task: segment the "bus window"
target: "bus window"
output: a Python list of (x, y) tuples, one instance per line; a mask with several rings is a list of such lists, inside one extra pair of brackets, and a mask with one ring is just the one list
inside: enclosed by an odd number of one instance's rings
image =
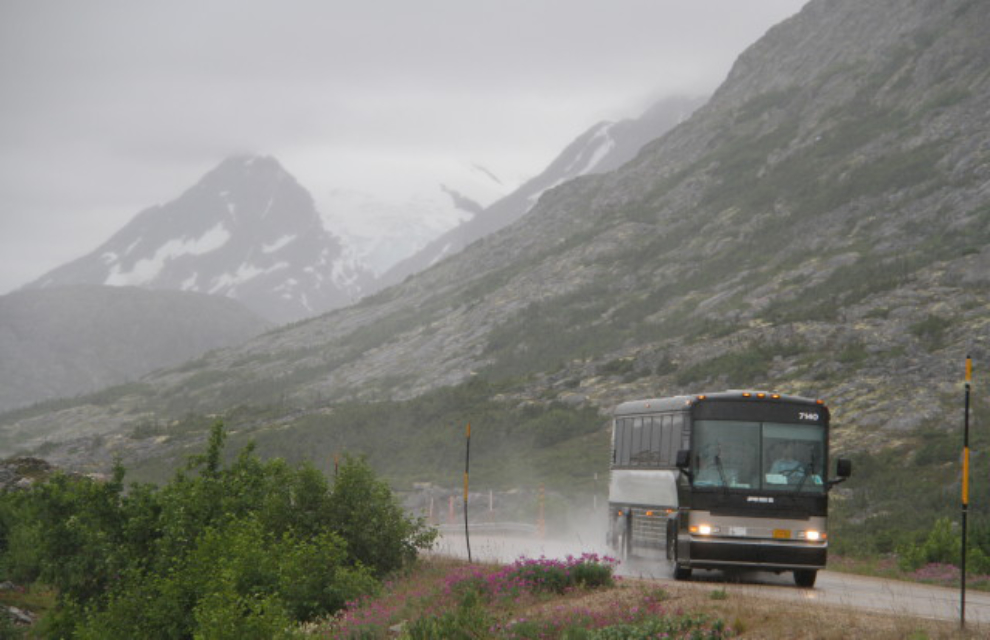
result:
[(628, 425), (628, 420), (624, 418), (616, 420), (615, 431), (615, 465), (628, 465), (627, 429)]
[(659, 462), (666, 465), (673, 465), (676, 460), (672, 459), (676, 456), (676, 445), (673, 438), (673, 432), (672, 417), (669, 413), (655, 418), (655, 424), (658, 424), (659, 438), (659, 443), (658, 453), (663, 452), (662, 458), (658, 458)]
[[(672, 416), (673, 429), (675, 434), (680, 433), (681, 440), (679, 449), (685, 450), (690, 449), (691, 443), (691, 438), (690, 423), (684, 420), (684, 416), (681, 413), (677, 413)], [(672, 456), (676, 457), (676, 449)], [(672, 464), (676, 461), (672, 458), (671, 462)]]
[(765, 423), (763, 446), (764, 480), (765, 488), (774, 489), (819, 492), (824, 490), (823, 478), (824, 472), (824, 429), (817, 425), (808, 425)]
[(632, 430), (630, 456), (629, 464), (635, 466), (648, 466), (651, 458), (650, 447), (650, 431), (652, 424), (650, 417), (637, 417), (632, 419)]
[(662, 421), (661, 416), (654, 416), (652, 422), (650, 446), (651, 454), (651, 466), (658, 466), (662, 464), (661, 453), (664, 449), (663, 447), (664, 443), (663, 438)]
[(722, 420), (702, 420), (695, 423), (695, 486), (723, 486), (743, 488), (758, 487), (758, 465), (760, 446), (760, 423)]

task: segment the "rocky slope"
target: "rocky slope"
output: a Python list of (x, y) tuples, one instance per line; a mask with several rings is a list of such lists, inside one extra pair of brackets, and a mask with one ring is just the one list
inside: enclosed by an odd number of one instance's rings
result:
[(233, 300), (201, 294), (144, 290), (133, 287), (111, 287), (96, 285), (76, 285), (15, 292), (0, 298), (0, 411), (25, 406), (40, 401), (94, 392), (105, 387), (130, 381), (154, 370), (179, 364), (213, 349), (238, 344), (271, 328), (269, 324)]
[(979, 1), (813, 0), (799, 14), (779, 25), (740, 56), (726, 81), (706, 105), (614, 173), (581, 177), (547, 192), (527, 215), (448, 260), (354, 306), (265, 335), (238, 348), (215, 352), (192, 365), (150, 376), (141, 390), (120, 390), (112, 399), (5, 417), (0, 425), (8, 441), (31, 445), (89, 434), (121, 432), (144, 420), (186, 411), (218, 412), (244, 404), (291, 406), (295, 412), (316, 411), (334, 399), (406, 398), (476, 377), (515, 381), (514, 402), (590, 404), (606, 411), (616, 402), (633, 397), (730, 386), (763, 387), (828, 399), (834, 410), (839, 448), (883, 446), (916, 425), (944, 425), (944, 411), (955, 404), (965, 353), (985, 362), (990, 282), (990, 70), (990, 5)]

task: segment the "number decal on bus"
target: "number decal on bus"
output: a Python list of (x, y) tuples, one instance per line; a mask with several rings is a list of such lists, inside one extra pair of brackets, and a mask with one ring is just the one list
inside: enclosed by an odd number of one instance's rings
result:
[(814, 421), (819, 421), (819, 414), (811, 412), (799, 412), (799, 419), (803, 420)]

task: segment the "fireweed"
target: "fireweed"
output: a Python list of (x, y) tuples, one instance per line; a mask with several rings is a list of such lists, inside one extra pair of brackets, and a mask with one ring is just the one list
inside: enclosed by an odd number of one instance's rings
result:
[(669, 610), (665, 604), (668, 595), (660, 588), (639, 589), (623, 598), (616, 594), (608, 601), (592, 607), (563, 604), (520, 616), (519, 610), (550, 597), (588, 589), (614, 586), (613, 573), (619, 561), (609, 557), (586, 554), (561, 560), (521, 558), (508, 566), (446, 564), (442, 575), (432, 574), (432, 589), (419, 580), (416, 588), (400, 595), (392, 591), (381, 598), (353, 602), (332, 623), (329, 637), (359, 640), (397, 637), (415, 640), (437, 637), (503, 638), (513, 640), (537, 639), (604, 640), (623, 638), (685, 638), (715, 640), (731, 637), (733, 633), (721, 620)]
[(520, 558), (513, 563), (492, 572), (479, 567), (466, 567), (463, 573), (452, 573), (445, 584), (445, 593), (449, 595), (459, 595), (473, 590), (491, 602), (506, 598), (515, 599), (525, 595), (546, 593), (563, 594), (575, 588), (588, 588), (609, 587), (614, 585), (613, 574), (618, 562), (615, 558), (587, 553), (579, 557), (568, 556), (563, 560), (555, 560), (542, 557), (535, 559)]

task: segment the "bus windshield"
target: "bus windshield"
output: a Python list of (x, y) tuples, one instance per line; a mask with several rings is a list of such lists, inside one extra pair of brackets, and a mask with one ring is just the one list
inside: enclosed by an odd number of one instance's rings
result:
[(824, 493), (824, 475), (825, 427), (818, 425), (724, 420), (700, 420), (695, 423), (692, 464), (695, 487), (723, 487), (753, 490), (810, 493)]

